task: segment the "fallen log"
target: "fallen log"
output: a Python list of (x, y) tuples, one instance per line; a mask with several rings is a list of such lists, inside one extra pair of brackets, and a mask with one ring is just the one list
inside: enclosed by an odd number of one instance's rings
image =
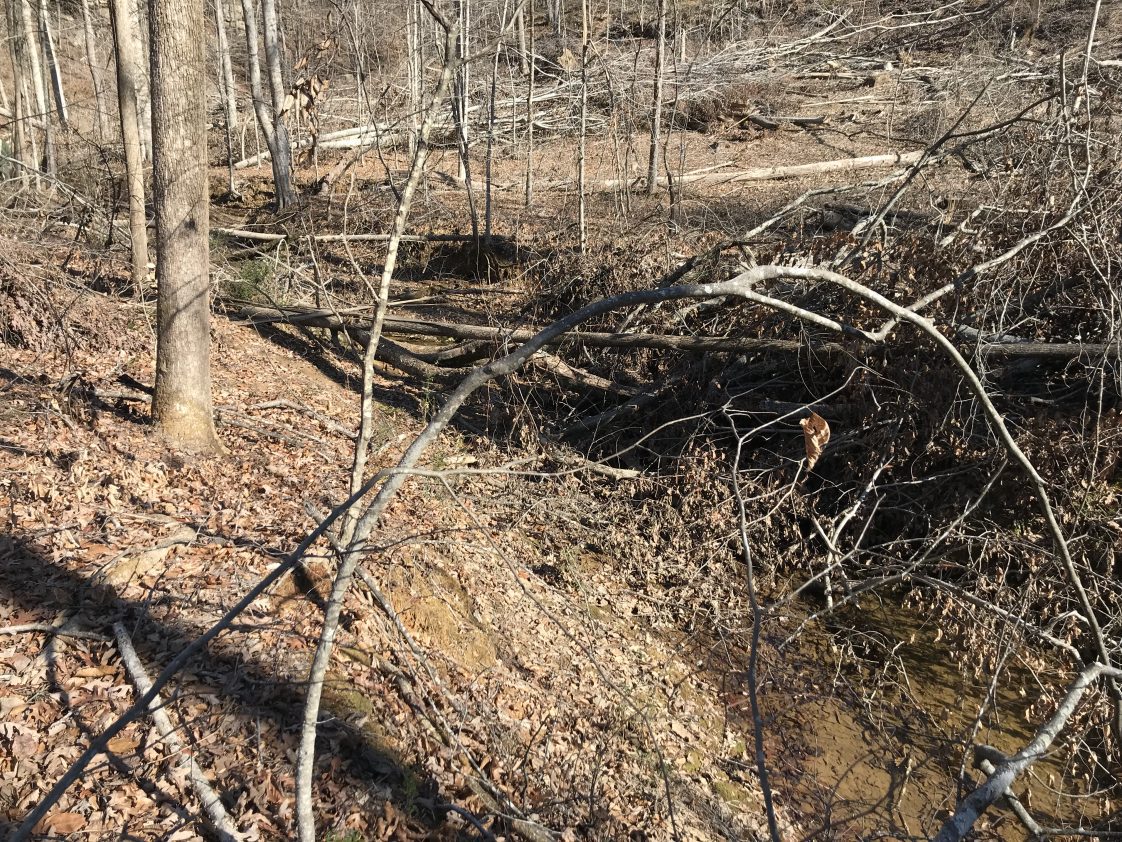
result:
[[(290, 323), (299, 327), (317, 327), (337, 330), (362, 347), (369, 343), (370, 335), (368, 330), (331, 315), (322, 315), (325, 311), (316, 311), (312, 313), (286, 312), (269, 308), (245, 307), (241, 311), (264, 311), (270, 315), (265, 318), (246, 318), (251, 325), (264, 325), (280, 322)], [(433, 365), (403, 347), (383, 336), (378, 343), (376, 359), (389, 365), (424, 382), (442, 386), (449, 385), (452, 374), (448, 369)]]
[[(841, 354), (851, 352), (851, 346), (838, 342), (772, 339), (749, 337), (704, 337), (663, 334), (587, 332), (569, 334), (550, 343), (554, 345), (577, 343), (592, 347), (738, 353), (764, 352), (795, 353), (810, 351), (820, 354)], [(394, 335), (450, 338), (464, 341), (525, 342), (537, 332), (532, 328), (506, 328), (387, 316), (383, 332)], [(1069, 360), (1081, 358), (1119, 359), (1120, 345), (1097, 343), (983, 342), (971, 344), (977, 353), (994, 357)], [(241, 309), (241, 317), (258, 324), (284, 321), (337, 330), (356, 327), (330, 311), (296, 307), (272, 308), (246, 306)]]
[[(577, 343), (595, 347), (609, 347), (625, 349), (648, 349), (709, 352), (744, 353), (766, 351), (789, 353), (811, 351), (822, 354), (841, 354), (847, 352), (847, 346), (837, 342), (766, 339), (746, 337), (697, 337), (660, 334), (630, 334), (590, 332), (568, 334), (548, 343), (554, 345)], [(437, 337), (464, 340), (485, 340), (497, 343), (524, 342), (536, 335), (537, 330), (524, 328), (510, 329), (387, 316), (382, 330), (387, 334)], [(238, 315), (254, 324), (285, 322), (335, 330), (356, 330), (355, 326), (326, 310), (295, 308), (271, 308), (244, 306)]]
[[(315, 235), (257, 231), (242, 229), (211, 227), (211, 233), (236, 239), (267, 242), (306, 240), (310, 239), (316, 242), (388, 242), (392, 235), (386, 233), (324, 234)], [(467, 234), (413, 234), (400, 236), (401, 242), (470, 242), (474, 236)]]
[[(731, 172), (693, 172), (671, 177), (661, 176), (656, 179), (657, 186), (696, 184), (715, 186), (760, 181), (781, 180), (828, 173), (853, 171), (865, 169), (911, 165), (919, 161), (925, 153), (921, 151), (902, 153), (900, 152), (810, 163), (765, 167), (757, 167)], [(585, 189), (586, 193), (607, 192), (636, 188), (645, 185), (646, 179), (643, 175), (628, 179), (609, 179), (589, 183)], [(570, 180), (536, 183), (537, 189), (554, 190), (576, 190), (576, 184)], [(520, 189), (524, 185), (518, 184), (491, 185), (493, 189)], [(480, 182), (473, 182), (473, 189), (482, 190), (487, 186)], [(712, 171), (720, 167), (705, 168)]]

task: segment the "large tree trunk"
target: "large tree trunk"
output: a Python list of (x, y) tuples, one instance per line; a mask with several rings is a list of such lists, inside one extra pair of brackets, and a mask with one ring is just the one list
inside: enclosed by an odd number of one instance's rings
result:
[(271, 110), (266, 100), (262, 84), (258, 44), (258, 33), (254, 0), (241, 0), (245, 25), (247, 48), (247, 68), (254, 110), (270, 154), (276, 200), (277, 210), (296, 202), (291, 173), (291, 153), (286, 131), (283, 135), (283, 149), (276, 129), (282, 125), (274, 116), (279, 109), (275, 107)]
[(214, 430), (210, 375), (209, 226), (205, 92), (205, 23), (202, 0), (152, 0), (149, 11), (153, 126), (153, 192), (155, 203), (158, 294), (157, 319), (157, 354), (153, 414), (161, 430), (180, 447), (213, 452), (222, 450)]
[(130, 234), (132, 243), (132, 281), (135, 296), (140, 297), (148, 280), (148, 252), (143, 163), (142, 137), (139, 124), (140, 116), (138, 105), (138, 69), (141, 65), (140, 50), (140, 34), (136, 27), (136, 19), (129, 10), (130, 0), (110, 0), (110, 16), (116, 50), (117, 86), (119, 113), (125, 158), (128, 195)]

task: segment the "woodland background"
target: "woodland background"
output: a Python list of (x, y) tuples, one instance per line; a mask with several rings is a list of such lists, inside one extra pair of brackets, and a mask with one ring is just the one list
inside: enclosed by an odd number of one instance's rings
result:
[[(1122, 423), (1119, 155), (1122, 16), (1113, 4), (1035, 1), (729, 3), (272, 0), (166, 8), (186, 59), (163, 49), (156, 10), (129, 2), (7, 0), (0, 74), (0, 827), (9, 837), (598, 840), (1114, 837), (1119, 833)], [(189, 261), (170, 258), (160, 221), (180, 174), (161, 151), (205, 139), (207, 165), (196, 191), (203, 313), (191, 355), (169, 342), (162, 313)], [(204, 448), (190, 448), (160, 427), (156, 340), (207, 371)], [(201, 109), (180, 128), (160, 120), (172, 99)]]

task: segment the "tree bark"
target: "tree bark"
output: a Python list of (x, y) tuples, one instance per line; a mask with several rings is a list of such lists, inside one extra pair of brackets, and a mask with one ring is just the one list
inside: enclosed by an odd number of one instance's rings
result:
[(49, 102), (47, 97), (42, 64), (39, 53), (39, 48), (33, 11), (29, 0), (15, 0), (18, 2), (19, 24), (22, 29), (22, 39), (17, 31), (13, 37), (23, 42), (24, 54), (30, 69), (30, 81), (34, 94), (35, 115), (42, 121), (44, 140), (44, 161), (39, 161), (36, 155), (37, 168), (53, 174), (55, 167), (54, 147), (51, 131)]
[(12, 105), (13, 125), (13, 157), (24, 166), (18, 167), (17, 177), (22, 181), (27, 182), (30, 173), (37, 171), (37, 163), (31, 149), (31, 139), (29, 121), (30, 106), (27, 81), (28, 67), (26, 43), (22, 36), (21, 9), (20, 0), (8, 0), (5, 6), (7, 20), (9, 52), (13, 73), (13, 101)]
[(666, 0), (657, 0), (657, 35), (654, 74), (654, 88), (651, 113), (650, 144), (648, 161), (647, 194), (653, 194), (658, 186), (658, 166), (659, 160), (658, 151), (660, 143), (662, 102), (663, 92), (663, 72), (665, 60)]
[(422, 18), (419, 0), (406, 0), (406, 22), (408, 58), (406, 63), (407, 77), (407, 85), (411, 130), (409, 136), (409, 153), (411, 158), (415, 155), (422, 118), (423, 100), (423, 64), (421, 44), (422, 38), (421, 24)]
[(104, 83), (98, 62), (96, 44), (89, 4), (89, 0), (82, 0), (81, 7), (83, 26), (85, 51), (95, 97), (96, 121), (99, 140), (106, 141), (109, 137), (108, 112), (105, 101)]
[(231, 57), (226, 25), (226, 14), (223, 0), (215, 0), (215, 12), (217, 36), (217, 49), (220, 68), (224, 109), (227, 129), (231, 135), (237, 129), (238, 117), (236, 94)]
[(65, 129), (69, 125), (69, 115), (62, 80), (58, 64), (56, 52), (50, 26), (50, 17), (47, 0), (39, 0), (39, 19), (40, 35), (44, 57), (49, 73), (52, 90), (60, 124)]
[(148, 264), (149, 260), (145, 198), (142, 137), (139, 124), (138, 85), (137, 70), (141, 66), (140, 49), (140, 35), (136, 28), (136, 20), (129, 10), (129, 0), (110, 0), (110, 18), (116, 50), (117, 86), (118, 105), (126, 166), (130, 233), (132, 248), (132, 280), (134, 295), (139, 298), (148, 280)]
[(280, 30), (275, 0), (262, 0), (264, 47), (273, 109), (272, 114), (276, 147), (273, 151), (273, 170), (275, 179), (280, 172), (284, 176), (277, 184), (277, 209), (281, 210), (295, 203), (295, 194), (292, 178), (292, 160), (291, 145), (286, 125), (281, 115), (285, 98), (285, 88), (282, 72), (282, 49), (280, 41)]
[(238, 114), (231, 58), (226, 26), (226, 16), (223, 0), (215, 0), (215, 16), (217, 40), (217, 51), (219, 62), (220, 83), (225, 117), (224, 135), (226, 144), (228, 177), (228, 193), (232, 196), (236, 194), (233, 140), (238, 121)]
[(254, 110), (259, 125), (269, 151), (273, 176), (277, 210), (292, 204), (295, 200), (290, 168), (291, 150), (287, 143), (283, 151), (279, 147), (274, 118), (266, 101), (262, 83), (258, 43), (258, 31), (256, 19), (256, 11), (253, 0), (241, 0), (244, 20), (247, 46), (247, 67)]
[(136, 68), (138, 115), (143, 161), (147, 164), (152, 162), (153, 152), (152, 125), (152, 100), (149, 63), (146, 57), (151, 55), (149, 31), (150, 20), (146, 22), (143, 10), (148, 0), (126, 0), (135, 30), (138, 34), (137, 42), (139, 46), (138, 61)]
[(523, 6), (519, 5), (515, 14), (515, 25), (519, 56), (519, 66), (521, 75), (526, 76), (529, 72), (529, 56), (527, 50), (527, 41), (525, 15)]
[(205, 24), (202, 0), (152, 0), (149, 11), (153, 124), (153, 193), (155, 202), (158, 299), (157, 314), (157, 353), (153, 413), (160, 430), (177, 445), (187, 449), (214, 452), (221, 450), (214, 428), (210, 378), (209, 225), (205, 91)]

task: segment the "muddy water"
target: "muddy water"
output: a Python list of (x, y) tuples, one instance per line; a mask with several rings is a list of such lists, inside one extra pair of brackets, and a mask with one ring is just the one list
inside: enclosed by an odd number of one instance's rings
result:
[[(833, 619), (831, 625), (811, 626), (783, 652), (765, 680), (761, 701), (772, 720), (767, 746), (779, 801), (796, 810), (809, 837), (838, 839), (932, 837), (962, 794), (957, 781), (966, 747), (982, 742), (1011, 754), (1030, 740), (1038, 715), (1026, 722), (1029, 705), (1039, 697), (1039, 683), (1026, 668), (1010, 658), (994, 683), (992, 667), (964, 677), (935, 621), (927, 621), (893, 602), (870, 603)], [(1087, 824), (1099, 818), (1105, 805), (1102, 797), (1069, 797), (1087, 792), (1087, 785), (1066, 767), (1066, 751), (1038, 763), (1013, 789), (1043, 826)], [(1008, 809), (992, 807), (979, 824), (980, 838), (1019, 840), (1029, 835)], [(967, 774), (975, 785), (985, 776), (970, 768), (971, 755), (967, 753)], [(796, 622), (790, 621), (780, 631), (793, 632)]]

